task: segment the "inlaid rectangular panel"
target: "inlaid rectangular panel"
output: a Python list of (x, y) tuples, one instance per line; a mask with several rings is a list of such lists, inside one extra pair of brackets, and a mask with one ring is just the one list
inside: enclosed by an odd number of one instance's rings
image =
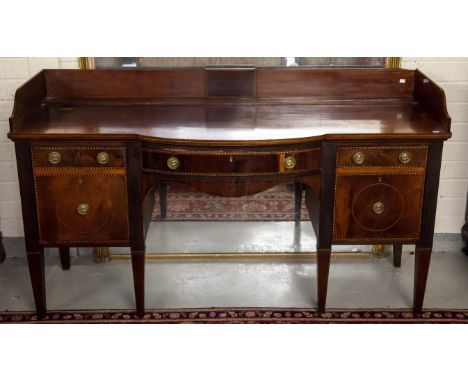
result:
[(333, 216), (333, 242), (357, 241), (361, 242), (402, 241), (416, 241), (420, 235), (420, 231), (425, 178), (424, 173), (418, 172), (417, 173), (393, 174), (383, 174), (337, 175), (336, 179), (335, 200)]
[(257, 73), (257, 97), (266, 97), (270, 98), (281, 97), (303, 97), (326, 98), (352, 98), (356, 99), (385, 98), (411, 98), (413, 89), (414, 77), (414, 72), (402, 69), (370, 69), (366, 70), (353, 68), (332, 69), (312, 68), (306, 70), (299, 68), (258, 68)]
[(206, 68), (206, 97), (255, 97), (256, 87), (255, 75), (256, 76), (255, 68)]
[(34, 182), (38, 219), (40, 243), (44, 245), (75, 244), (85, 243), (90, 244), (124, 244), (129, 242), (129, 233), (126, 169), (105, 169), (98, 171), (47, 168), (37, 167), (34, 171)]

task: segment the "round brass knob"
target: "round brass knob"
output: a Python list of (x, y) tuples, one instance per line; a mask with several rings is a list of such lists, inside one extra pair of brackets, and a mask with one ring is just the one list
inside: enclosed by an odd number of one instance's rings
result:
[(384, 204), (381, 202), (375, 202), (372, 206), (372, 210), (375, 214), (379, 215), (383, 213), (384, 211)]
[(293, 169), (295, 167), (296, 163), (296, 161), (294, 157), (293, 156), (289, 156), (284, 159), (284, 167), (287, 169)]
[(400, 153), (398, 159), (399, 157), (399, 161), (404, 164), (409, 163), (411, 160), (411, 155), (408, 151), (404, 151)]
[(62, 157), (60, 153), (58, 152), (53, 151), (48, 154), (48, 159), (51, 164), (57, 164), (61, 162)]
[(89, 211), (90, 208), (88, 204), (86, 203), (80, 203), (76, 208), (78, 214), (82, 215), (86, 215)]
[(352, 159), (354, 163), (359, 165), (363, 163), (364, 162), (365, 156), (363, 152), (357, 152), (353, 155)]
[(174, 170), (178, 168), (179, 166), (179, 162), (178, 158), (174, 157), (169, 157), (167, 160), (167, 166), (172, 170)]
[(106, 152), (101, 152), (97, 154), (96, 158), (98, 163), (102, 165), (108, 164), (110, 159), (109, 154)]

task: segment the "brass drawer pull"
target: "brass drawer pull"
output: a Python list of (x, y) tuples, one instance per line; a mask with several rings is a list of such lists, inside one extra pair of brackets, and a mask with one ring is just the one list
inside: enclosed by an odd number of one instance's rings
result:
[(296, 161), (294, 157), (293, 156), (289, 156), (284, 159), (284, 167), (287, 169), (293, 169), (295, 167), (296, 163)]
[(48, 153), (48, 159), (51, 164), (57, 164), (61, 162), (62, 157), (60, 153), (55, 151)]
[(178, 168), (180, 163), (179, 162), (178, 158), (174, 157), (169, 157), (167, 160), (167, 166), (172, 170), (174, 170)]
[(404, 151), (400, 153), (398, 159), (399, 157), (399, 161), (403, 164), (406, 164), (410, 162), (411, 160), (411, 156), (410, 152), (406, 151)]
[(84, 216), (85, 215), (89, 212), (90, 208), (90, 206), (86, 203), (81, 203), (76, 207), (77, 213)]
[(98, 163), (102, 165), (108, 164), (110, 159), (109, 154), (106, 152), (99, 152), (96, 157)]
[(383, 213), (384, 211), (384, 207), (385, 207), (383, 203), (381, 202), (375, 202), (372, 206), (372, 210), (375, 214), (379, 215)]
[(355, 164), (359, 165), (363, 163), (365, 158), (365, 156), (363, 152), (357, 152), (353, 155), (352, 159)]

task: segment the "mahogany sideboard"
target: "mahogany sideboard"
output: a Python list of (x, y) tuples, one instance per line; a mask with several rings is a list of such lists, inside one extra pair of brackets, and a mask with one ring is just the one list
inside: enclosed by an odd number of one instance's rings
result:
[(392, 244), (394, 251), (394, 266), (400, 266), (402, 244), (415, 244), (415, 264), (413, 310), (421, 312), (431, 256), (443, 141), (451, 136), (445, 96), (441, 88), (419, 71), (396, 69), (354, 69), (211, 67), (149, 70), (43, 70), (16, 91), (9, 138), (15, 142), (28, 264), (38, 316), (46, 313), (43, 247), (59, 247), (64, 270), (69, 268), (69, 246), (130, 246), (137, 313), (144, 314), (144, 288), (145, 240), (154, 202), (154, 188), (160, 184), (181, 183), (201, 192), (224, 196), (237, 197), (257, 193), (284, 182), (300, 183), (305, 190), (307, 207), (317, 238), (317, 304), (320, 311), (325, 309), (332, 244)]

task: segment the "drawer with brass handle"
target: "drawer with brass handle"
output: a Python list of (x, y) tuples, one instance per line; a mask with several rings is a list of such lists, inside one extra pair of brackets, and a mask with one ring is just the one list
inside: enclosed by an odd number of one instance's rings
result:
[(93, 243), (124, 244), (128, 242), (129, 232), (127, 198), (126, 169), (102, 169), (98, 173), (82, 169), (75, 169), (59, 170), (37, 166), (34, 170), (34, 179), (40, 243), (46, 245)]
[(354, 168), (367, 167), (425, 167), (427, 154), (427, 146), (364, 146), (356, 147), (344, 146), (337, 149), (337, 167), (350, 167)]
[(32, 158), (33, 166), (58, 167), (125, 167), (125, 147), (113, 147), (63, 146), (61, 147), (33, 146), (32, 151)]
[(143, 170), (152, 173), (158, 173), (168, 175), (175, 174), (207, 176), (250, 176), (257, 175), (306, 173), (318, 170), (320, 166), (320, 147), (301, 151), (281, 152), (221, 152), (213, 153), (201, 151), (180, 152), (151, 149), (142, 149), (142, 162)]
[(341, 196), (335, 199), (333, 222), (333, 235), (334, 241), (339, 242), (359, 241), (372, 243), (386, 241), (413, 241), (419, 238), (424, 190), (424, 173), (408, 173), (406, 174), (395, 174), (369, 175), (339, 174), (336, 178), (336, 195)]

